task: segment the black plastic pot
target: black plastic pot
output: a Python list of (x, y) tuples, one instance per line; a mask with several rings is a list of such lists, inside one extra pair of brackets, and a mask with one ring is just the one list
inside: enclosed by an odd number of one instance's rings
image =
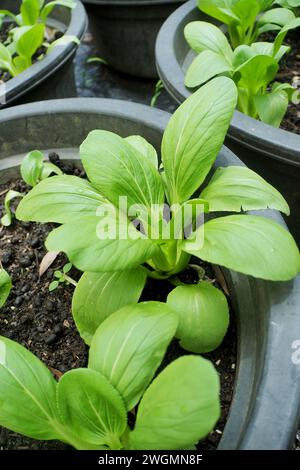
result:
[[(275, 128), (247, 116), (237, 111), (234, 115), (225, 144), (236, 153), (248, 166), (256, 171), (276, 187), (286, 197), (291, 209), (291, 216), (287, 218), (287, 222), (296, 239), (300, 244), (300, 218), (299, 214), (300, 194), (300, 136), (284, 130)], [(168, 92), (180, 103), (184, 101), (191, 94), (191, 90), (186, 88), (184, 84), (184, 78), (186, 70), (195, 56), (194, 52), (190, 50), (183, 33), (185, 27), (190, 21), (201, 20), (214, 22), (211, 18), (202, 13), (195, 5), (195, 1), (191, 0), (179, 8), (166, 20), (159, 33), (156, 45), (156, 61), (159, 74)]]
[[(224, 271), (230, 289), (236, 315), (238, 338), (238, 353), (236, 382), (234, 395), (229, 416), (220, 445), (220, 449), (286, 449), (292, 444), (298, 422), (300, 406), (300, 365), (294, 364), (292, 358), (294, 341), (300, 339), (300, 277), (289, 283), (273, 283), (259, 280), (229, 271)], [(19, 163), (26, 152), (33, 149), (38, 149), (46, 151), (56, 150), (62, 158), (74, 160), (78, 158), (78, 147), (90, 130), (98, 128), (116, 132), (123, 136), (139, 134), (145, 137), (159, 150), (163, 131), (170, 117), (168, 113), (138, 104), (114, 100), (81, 98), (75, 99), (48, 101), (45, 114), (45, 103), (40, 102), (16, 107), (2, 111), (0, 115), (0, 183), (6, 182), (10, 179), (19, 175)], [(223, 146), (215, 166), (244, 165), (241, 161), (230, 151)], [(258, 214), (270, 217), (284, 225), (283, 218), (275, 211), (263, 211)]]
[(148, 78), (157, 78), (157, 73), (155, 63), (155, 43), (156, 37), (161, 26), (165, 20), (184, 0), (83, 0), (87, 8), (89, 15), (89, 20), (90, 28), (97, 46), (98, 54), (107, 61), (110, 66), (117, 70), (137, 77)]
[[(70, 42), (69, 44), (56, 47), (52, 52), (45, 56), (42, 60), (37, 62), (18, 76), (11, 79), (6, 83), (2, 93), (2, 87), (0, 91), (0, 108), (13, 104), (56, 98), (72, 97), (76, 96), (76, 89), (74, 76), (73, 59), (78, 46), (75, 42)], [(76, 7), (72, 10), (66, 7), (56, 6), (53, 11), (49, 16), (47, 23), (51, 26), (68, 35), (76, 36), (80, 41), (87, 27), (87, 16), (84, 8), (81, 2), (77, 1)], [(21, 0), (1, 0), (1, 8), (9, 10), (15, 13), (19, 12)], [(46, 0), (47, 3), (52, 0)]]

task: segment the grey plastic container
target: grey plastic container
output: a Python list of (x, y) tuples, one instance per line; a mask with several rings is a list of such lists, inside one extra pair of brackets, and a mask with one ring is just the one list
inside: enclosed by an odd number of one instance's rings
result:
[(142, 78), (157, 78), (157, 72), (155, 64), (155, 43), (156, 37), (161, 26), (165, 20), (184, 0), (84, 0), (89, 16), (89, 20), (90, 28), (97, 46), (98, 54), (107, 61), (110, 66), (118, 71)]
[[(57, 98), (73, 97), (77, 96), (75, 82), (73, 60), (75, 54), (78, 46), (75, 42), (70, 42), (69, 44), (56, 47), (40, 61), (35, 63), (29, 68), (19, 75), (11, 79), (5, 84), (5, 88), (1, 87), (0, 108), (6, 107), (12, 104), (17, 104), (28, 102)], [(56, 6), (48, 18), (49, 25), (68, 35), (76, 36), (80, 41), (87, 28), (87, 16), (84, 7), (81, 2), (77, 0), (77, 5), (73, 10), (60, 6)], [(1, 9), (6, 9), (15, 13), (19, 12), (21, 0), (1, 0)], [(47, 3), (52, 0), (46, 0)]]
[[(290, 132), (272, 127), (236, 111), (227, 135), (226, 144), (244, 162), (252, 169), (256, 171), (279, 190), (286, 197), (291, 209), (291, 215), (286, 220), (292, 232), (300, 245), (300, 216), (299, 212), (300, 198), (300, 136)], [(190, 49), (184, 37), (184, 28), (189, 22), (197, 20), (209, 21), (215, 23), (213, 19), (202, 13), (195, 5), (195, 1), (191, 0), (179, 8), (166, 20), (159, 33), (156, 44), (156, 59), (159, 75), (169, 93), (178, 103), (182, 103), (193, 92), (184, 86), (184, 74), (195, 55)]]
[[(286, 449), (291, 446), (299, 420), (300, 400), (300, 366), (296, 359), (295, 341), (300, 340), (300, 276), (291, 282), (281, 283), (268, 282), (225, 270), (224, 271), (231, 293), (236, 319), (238, 339), (238, 352), (235, 389), (229, 417), (219, 447), (221, 449)], [(0, 114), (0, 183), (6, 182), (12, 178), (19, 176), (19, 163), (28, 150), (37, 149), (48, 151), (56, 150), (62, 158), (78, 161), (78, 147), (90, 131), (97, 128), (109, 130), (124, 136), (138, 133), (150, 141), (159, 152), (163, 131), (171, 115), (162, 111), (139, 104), (124, 101), (86, 98), (48, 101), (45, 113), (45, 103), (41, 102), (5, 109)], [(223, 146), (215, 166), (242, 165), (244, 164), (229, 150)], [(262, 211), (257, 214), (272, 218), (284, 225), (282, 217), (276, 211)]]

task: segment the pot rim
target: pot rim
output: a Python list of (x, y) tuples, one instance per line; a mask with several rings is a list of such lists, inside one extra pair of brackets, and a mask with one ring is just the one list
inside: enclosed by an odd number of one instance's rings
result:
[[(55, 48), (40, 61), (36, 62), (29, 68), (17, 76), (8, 80), (5, 84), (5, 91), (6, 103), (2, 105), (0, 104), (0, 109), (9, 105), (20, 98), (56, 72), (64, 64), (72, 57), (78, 47), (79, 46), (73, 42)], [(70, 22), (64, 34), (75, 36), (80, 40), (81, 40), (87, 28), (87, 16), (83, 5), (80, 0), (77, 0), (76, 7), (70, 11)]]
[[(281, 129), (275, 128), (260, 121), (250, 117), (238, 111), (235, 111), (228, 134), (231, 140), (239, 142), (242, 141), (243, 145), (251, 149), (259, 148), (261, 153), (267, 156), (291, 165), (300, 167), (300, 136), (291, 132)], [(156, 61), (158, 72), (168, 91), (177, 102), (181, 103), (193, 93), (184, 85), (184, 74), (176, 56), (174, 49), (175, 39), (180, 33), (187, 22), (186, 19), (193, 11), (197, 12), (198, 8), (195, 4), (194, 0), (190, 0), (178, 8), (165, 22), (159, 32), (156, 43)]]
[[(289, 282), (267, 282), (237, 273), (225, 270), (226, 278), (230, 286), (237, 316), (238, 340), (238, 351), (236, 380), (233, 397), (228, 418), (219, 448), (224, 449), (286, 449), (291, 444), (297, 428), (300, 409), (300, 366), (293, 363), (291, 359), (293, 338), (300, 339), (300, 319), (299, 315), (300, 293), (300, 276)], [(160, 139), (171, 115), (163, 111), (140, 104), (118, 100), (95, 98), (73, 98), (61, 100), (47, 100), (47, 110), (45, 114), (45, 102), (31, 103), (5, 109), (0, 114), (0, 155), (2, 150), (5, 157), (0, 162), (0, 170), (19, 166), (21, 156), (15, 159), (7, 157), (16, 150), (7, 151), (7, 142), (12, 142), (16, 147), (16, 139), (21, 138), (10, 131), (15, 124), (20, 129), (20, 121), (25, 121), (26, 125), (21, 132), (23, 147), (29, 133), (41, 132), (43, 125), (51, 138), (51, 122), (58, 126), (61, 134), (61, 126), (53, 116), (61, 115), (71, 119), (75, 116), (77, 125), (81, 126), (78, 116), (82, 115), (85, 123), (87, 114), (98, 115), (109, 118), (114, 117), (119, 120), (137, 124), (137, 130), (140, 134), (144, 128), (157, 131)], [(231, 151), (223, 147), (218, 157), (217, 166), (244, 165)], [(255, 211), (255, 215), (262, 215), (270, 218), (285, 226), (282, 217), (276, 210)], [(42, 124), (39, 115), (50, 121)], [(68, 125), (62, 129), (68, 134)], [(113, 125), (110, 119), (108, 129)]]

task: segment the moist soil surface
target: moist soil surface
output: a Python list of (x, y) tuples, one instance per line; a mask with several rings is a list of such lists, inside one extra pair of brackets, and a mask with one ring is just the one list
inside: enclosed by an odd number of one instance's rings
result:
[[(0, 334), (18, 342), (39, 357), (49, 368), (57, 380), (68, 370), (87, 366), (88, 349), (77, 332), (71, 313), (71, 300), (74, 289), (72, 285), (60, 284), (56, 290), (49, 292), (49, 285), (54, 278), (54, 270), (61, 270), (68, 261), (64, 254), (59, 254), (53, 263), (42, 276), (38, 276), (40, 265), (46, 253), (44, 242), (47, 235), (55, 225), (20, 222), (14, 219), (11, 227), (0, 227), (0, 258), (4, 267), (12, 277), (13, 288), (5, 305), (0, 312)], [(212, 353), (203, 355), (212, 361), (220, 374), (221, 384), (221, 400), (222, 412), (221, 417), (215, 428), (203, 442), (199, 443), (199, 449), (215, 449), (222, 436), (232, 398), (236, 360), (236, 335), (234, 322), (231, 318), (229, 330), (221, 346)], [(37, 441), (20, 435), (0, 427), (0, 449), (9, 450), (70, 449), (70, 447), (55, 441)], [(149, 279), (140, 300), (152, 300), (165, 301), (168, 294), (174, 287), (168, 282)], [(5, 194), (10, 189), (26, 193), (30, 188), (21, 180), (16, 180), (0, 186), (0, 213), (2, 213)], [(175, 339), (168, 349), (162, 367), (181, 355), (189, 353), (181, 349)], [(73, 168), (71, 163), (60, 162), (56, 156), (51, 156), (51, 160), (62, 167), (63, 172), (84, 176), (83, 172)], [(197, 283), (199, 279), (196, 271), (190, 269), (181, 274), (180, 280), (186, 283)], [(222, 288), (212, 267), (208, 265), (203, 265), (207, 279), (211, 280), (217, 287)], [(81, 273), (74, 268), (68, 273), (75, 281), (80, 278)], [(217, 277), (226, 291), (226, 287), (219, 275)], [(193, 260), (194, 264), (200, 260)]]

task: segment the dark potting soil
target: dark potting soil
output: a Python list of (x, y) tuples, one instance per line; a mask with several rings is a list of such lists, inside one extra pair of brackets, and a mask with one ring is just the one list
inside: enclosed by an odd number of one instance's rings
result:
[[(59, 254), (53, 263), (40, 278), (39, 267), (46, 253), (44, 246), (45, 238), (55, 224), (40, 224), (20, 222), (14, 219), (11, 227), (0, 227), (0, 259), (4, 267), (12, 277), (13, 288), (5, 305), (0, 311), (0, 334), (18, 342), (39, 357), (49, 368), (57, 380), (69, 369), (87, 366), (88, 349), (77, 332), (71, 313), (71, 301), (74, 287), (62, 283), (55, 291), (49, 292), (49, 284), (53, 280), (54, 270), (61, 270), (68, 261), (64, 254)], [(215, 449), (222, 435), (231, 403), (235, 376), (236, 354), (236, 334), (233, 320), (221, 346), (212, 353), (203, 355), (214, 363), (220, 375), (221, 383), (221, 395), (222, 415), (215, 428), (203, 442), (199, 443), (199, 449)], [(0, 449), (7, 450), (71, 449), (68, 445), (55, 441), (38, 441), (20, 435), (4, 428), (0, 428)], [(152, 300), (165, 301), (168, 294), (174, 287), (168, 282), (149, 279), (140, 300)], [(5, 194), (10, 189), (25, 193), (30, 189), (21, 179), (0, 186), (0, 214), (2, 213)], [(179, 356), (190, 353), (180, 348), (175, 339), (168, 349), (166, 356), (160, 369)], [(73, 167), (72, 163), (62, 162), (52, 153), (51, 161), (61, 167), (64, 172), (84, 176), (83, 172)], [(207, 278), (214, 282), (216, 286), (226, 288), (222, 280), (209, 265), (203, 265)], [(180, 279), (187, 283), (197, 283), (199, 278), (195, 270), (189, 269), (180, 275)], [(78, 280), (82, 274), (73, 267), (69, 274), (73, 279)], [(16, 207), (12, 204), (13, 212)]]
[[(295, 87), (300, 92), (300, 33), (299, 28), (288, 33), (285, 39), (284, 44), (291, 47), (291, 51), (282, 58), (279, 65), (280, 65), (279, 71), (275, 80), (284, 83), (288, 83)], [(281, 128), (296, 134), (300, 134), (300, 104), (290, 103), (286, 114), (281, 124)], [(273, 42), (274, 38), (274, 34), (268, 33), (258, 40), (270, 41)]]
[[(10, 22), (4, 22), (0, 30), (0, 43), (6, 44), (6, 42), (9, 36), (9, 32), (17, 25)], [(32, 58), (32, 62), (34, 63), (40, 60), (45, 54), (47, 50), (46, 46), (41, 46), (36, 52)], [(48, 40), (49, 44), (50, 44), (61, 37), (64, 34), (51, 28), (47, 27), (47, 29), (51, 37), (52, 38)], [(4, 71), (0, 69), (0, 82), (6, 82), (12, 78), (8, 71)]]

